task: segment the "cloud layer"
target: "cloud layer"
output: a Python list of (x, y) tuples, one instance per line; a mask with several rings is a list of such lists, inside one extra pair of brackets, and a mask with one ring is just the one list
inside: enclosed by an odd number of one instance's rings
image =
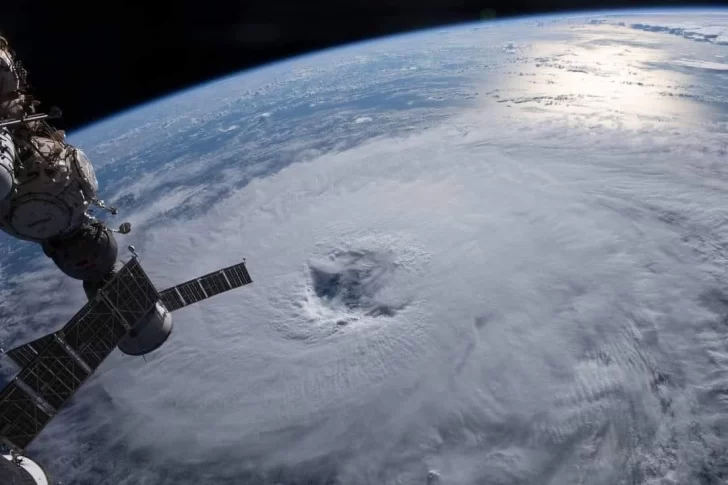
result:
[[(443, 117), (418, 116), (434, 107), (403, 111), (395, 133), (373, 133), (356, 144), (309, 151), (314, 140), (300, 132), (269, 152), (298, 154), (297, 163), (276, 164), (272, 175), (252, 177), (257, 165), (240, 162), (217, 166), (226, 177), (208, 180), (210, 160), (172, 162), (184, 172), (186, 187), (162, 190), (164, 177), (182, 177), (161, 164), (117, 193), (143, 202), (134, 241), (152, 278), (162, 287), (246, 258), (255, 284), (178, 312), (172, 339), (145, 362), (115, 354), (34, 446), (51, 469), (80, 483), (287, 483), (397, 484), (548, 483), (696, 483), (702, 473), (726, 476), (724, 429), (728, 421), (722, 391), (728, 384), (725, 321), (728, 308), (724, 275), (728, 234), (724, 220), (728, 179), (721, 150), (726, 128), (691, 101), (695, 117), (687, 119), (613, 107), (637, 90), (658, 97), (654, 88), (623, 83), (630, 68), (651, 82), (674, 85), (684, 74), (651, 68), (636, 54), (615, 67), (597, 67), (586, 54), (580, 60), (585, 72), (571, 72), (558, 66), (594, 49), (614, 61), (614, 47), (627, 39), (613, 26), (569, 21), (534, 29), (516, 24), (385, 43), (361, 60), (361, 74), (385, 67), (407, 73), (428, 67), (401, 54), (414, 46), (464, 65), (480, 40), (499, 46), (477, 61), (490, 66), (485, 75), (468, 75), (462, 84), (478, 94), (465, 106), (448, 106)], [(590, 92), (572, 76), (610, 76), (617, 88)], [(498, 100), (562, 95), (571, 101), (538, 107)], [(352, 108), (346, 117), (355, 131), (381, 123), (355, 123), (365, 115)], [(245, 145), (221, 144), (215, 153), (239, 157)], [(22, 290), (37, 282), (32, 275), (13, 281)], [(194, 100), (216, 92), (209, 87), (194, 93)], [(272, 126), (260, 130), (280, 134), (288, 129)], [(262, 101), (259, 112), (272, 112)]]

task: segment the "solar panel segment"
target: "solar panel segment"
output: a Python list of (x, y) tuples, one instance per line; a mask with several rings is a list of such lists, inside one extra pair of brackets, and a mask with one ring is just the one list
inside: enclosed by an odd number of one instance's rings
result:
[(244, 262), (199, 277), (158, 293), (154, 286), (135, 257), (125, 264), (104, 287), (98, 291), (95, 298), (85, 305), (60, 330), (8, 351), (6, 354), (23, 368), (17, 377), (0, 392), (0, 442), (17, 450), (23, 450), (36, 437), (55, 414), (73, 395), (119, 344), (131, 328), (148, 314), (160, 299), (168, 310), (172, 311), (252, 282)]
[(160, 299), (168, 310), (173, 311), (230, 290), (253, 283), (246, 266), (246, 262), (237, 264), (180, 284), (160, 292)]

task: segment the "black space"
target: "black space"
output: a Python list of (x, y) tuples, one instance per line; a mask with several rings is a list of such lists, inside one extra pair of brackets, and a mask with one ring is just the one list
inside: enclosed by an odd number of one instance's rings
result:
[[(27, 68), (35, 96), (48, 105), (57, 105), (64, 110), (64, 120), (55, 124), (67, 129), (76, 128), (135, 105), (201, 82), (257, 65), (330, 46), (393, 33), (486, 18), (501, 18), (539, 13), (619, 8), (689, 6), (689, 2), (665, 1), (514, 0), (506, 1), (460, 0), (250, 0), (179, 0), (175, 2), (132, 2), (116, 1), (78, 2), (38, 0), (5, 0), (0, 10), (0, 27)], [(709, 5), (707, 1), (693, 5)]]

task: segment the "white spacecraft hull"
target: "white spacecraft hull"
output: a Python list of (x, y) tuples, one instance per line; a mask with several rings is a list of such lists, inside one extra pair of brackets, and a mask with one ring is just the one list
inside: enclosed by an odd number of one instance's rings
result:
[[(89, 219), (87, 210), (96, 196), (98, 185), (93, 167), (83, 152), (52, 137), (33, 136), (25, 143), (32, 154), (20, 162), (16, 161), (12, 173), (12, 192), (3, 199), (0, 205), (0, 228), (17, 238), (40, 243), (50, 239), (61, 238), (72, 233)], [(15, 155), (19, 149), (10, 136), (0, 136), (0, 152), (7, 152)]]
[(16, 460), (9, 454), (3, 454), (2, 458), (8, 462), (10, 466), (4, 463), (0, 470), (0, 483), (5, 484), (30, 485), (49, 485), (49, 480), (47, 475), (40, 465), (29, 458), (23, 456)]
[(120, 341), (118, 345), (119, 349), (124, 353), (128, 355), (143, 355), (153, 351), (160, 347), (168, 338), (172, 331), (172, 315), (164, 306), (161, 302), (157, 302), (149, 314), (132, 327), (129, 331)]

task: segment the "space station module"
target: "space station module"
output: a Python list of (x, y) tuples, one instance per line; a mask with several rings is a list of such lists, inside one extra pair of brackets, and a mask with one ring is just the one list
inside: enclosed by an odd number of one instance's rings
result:
[(22, 64), (14, 59), (14, 55), (6, 39), (0, 35), (0, 119), (13, 118), (18, 118), (23, 116), (34, 109), (37, 103), (28, 93), (27, 73)]
[(65, 142), (65, 134), (42, 120), (33, 121), (37, 102), (27, 93), (28, 87), (25, 70), (15, 60), (6, 40), (0, 36), (0, 120), (23, 120), (0, 129), (0, 229), (16, 238), (41, 244), (44, 251), (64, 273), (74, 278), (84, 280), (100, 280), (111, 271), (117, 256), (117, 248), (112, 231), (90, 215), (89, 209), (92, 204), (106, 208), (97, 197), (98, 184), (92, 164), (82, 151)]

